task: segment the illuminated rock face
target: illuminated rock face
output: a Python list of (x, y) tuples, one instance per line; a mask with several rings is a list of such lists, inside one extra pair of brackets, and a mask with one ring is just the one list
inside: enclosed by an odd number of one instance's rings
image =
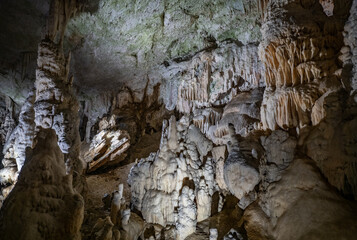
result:
[[(248, 207), (245, 212), (246, 229), (250, 239), (301, 239), (314, 237), (319, 238), (342, 238), (351, 239), (357, 230), (354, 215), (350, 213), (356, 211), (356, 206), (350, 203), (330, 189), (330, 183), (346, 194), (356, 196), (356, 182), (352, 175), (356, 174), (354, 151), (351, 146), (356, 144), (354, 137), (346, 132), (355, 130), (355, 104), (353, 100), (352, 81), (344, 75), (350, 58), (347, 49), (343, 45), (342, 33), (344, 20), (351, 2), (347, 1), (341, 5), (335, 5), (334, 15), (339, 21), (328, 18), (332, 13), (326, 4), (332, 1), (320, 1), (323, 7), (323, 11), (317, 1), (281, 1), (277, 3), (268, 2), (263, 32), (263, 41), (260, 46), (260, 56), (265, 65), (266, 86), (261, 109), (261, 119), (264, 129), (287, 129), (290, 133), (279, 130), (261, 138), (261, 143), (265, 150), (266, 157), (260, 164), (261, 183), (256, 202)], [(340, 224), (337, 219), (344, 219), (345, 224), (337, 229), (333, 227)], [(346, 93), (351, 96), (346, 102), (343, 97)], [(347, 62), (339, 61), (344, 58)], [(304, 154), (310, 158), (303, 158)], [(324, 181), (325, 176), (329, 184)], [(314, 23), (309, 19), (315, 19)]]
[(345, 67), (351, 68), (352, 74), (350, 78), (346, 78), (344, 82), (347, 86), (349, 90), (352, 90), (354, 97), (354, 101), (357, 102), (356, 95), (355, 93), (357, 88), (357, 56), (356, 51), (357, 29), (357, 5), (356, 1), (352, 1), (352, 5), (350, 11), (350, 15), (344, 27), (344, 38), (345, 46), (341, 50), (341, 54), (340, 58), (343, 62)]
[[(13, 132), (7, 143), (5, 150), (5, 174), (10, 168), (13, 173), (7, 181), (11, 184), (17, 183), (4, 203), (1, 209), (1, 238), (8, 239), (81, 239), (80, 229), (82, 224), (84, 211), (84, 202), (82, 196), (77, 191), (84, 193), (85, 183), (82, 178), (82, 165), (79, 159), (79, 133), (78, 128), (79, 122), (78, 113), (79, 107), (75, 96), (72, 92), (72, 80), (68, 78), (69, 66), (69, 60), (64, 57), (62, 42), (66, 23), (76, 10), (77, 1), (53, 1), (47, 28), (46, 36), (40, 43), (38, 47), (38, 54), (35, 87), (35, 91), (31, 92), (22, 109), (19, 118), (19, 124)], [(32, 146), (36, 146), (31, 154)], [(6, 190), (14, 186), (9, 186)], [(14, 230), (15, 225), (18, 229)], [(5, 192), (4, 196), (9, 193)]]
[(169, 122), (164, 121), (160, 149), (157, 153), (152, 153), (148, 158), (140, 160), (131, 170), (129, 177), (129, 184), (131, 185), (132, 203), (135, 208), (141, 211), (145, 220), (150, 223), (157, 223), (163, 226), (170, 225), (176, 225), (178, 239), (183, 239), (195, 231), (197, 221), (201, 221), (207, 218), (211, 215), (211, 204), (213, 193), (219, 189), (214, 180), (214, 168), (212, 158), (207, 156), (212, 150), (212, 144), (194, 125), (190, 125), (189, 119), (183, 116), (178, 123), (172, 115)]
[(4, 168), (0, 170), (1, 178), (1, 184), (11, 184), (10, 186), (2, 190), (2, 196), (6, 197), (9, 192), (12, 188), (14, 183), (15, 183), (23, 165), (24, 165), (26, 154), (26, 147), (32, 147), (35, 134), (34, 111), (33, 107), (34, 101), (34, 95), (32, 91), (27, 99), (25, 103), (22, 107), (21, 112), (19, 118), (19, 123), (16, 127), (12, 132), (4, 147), (4, 158), (2, 161)]
[[(343, 38), (342, 34), (343, 24), (339, 21), (330, 21), (325, 14), (319, 10), (320, 6), (313, 1), (302, 4), (292, 2), (277, 8), (273, 3), (268, 5), (266, 18), (262, 26), (263, 40), (260, 46), (259, 54), (265, 66), (264, 72), (266, 85), (261, 111), (263, 129), (272, 129), (297, 127), (301, 128), (310, 124), (316, 125), (326, 117), (324, 99), (330, 94), (337, 91), (341, 88), (341, 66), (336, 62), (340, 50), (343, 45)], [(343, 13), (335, 17), (344, 18)], [(323, 25), (318, 26), (317, 21)], [(281, 27), (277, 27), (280, 23)]]
[(246, 195), (249, 195), (250, 192), (254, 190), (255, 187), (260, 181), (259, 171), (249, 164), (249, 163), (240, 152), (240, 150), (238, 142), (233, 140), (228, 144), (228, 148), (229, 154), (224, 164), (224, 179), (228, 189), (235, 196), (240, 200)]
[[(191, 59), (177, 63), (173, 63), (162, 71), (165, 71), (164, 76), (169, 82), (178, 81), (178, 89), (172, 89), (172, 95), (167, 95), (167, 99), (165, 99), (166, 107), (169, 108), (176, 107), (177, 110), (183, 113), (190, 113), (197, 109), (224, 105), (240, 92), (245, 91), (264, 86), (263, 80), (261, 77), (261, 63), (258, 58), (258, 50), (257, 46), (253, 44), (240, 46), (234, 43), (225, 43), (215, 49), (204, 51), (195, 55)], [(172, 102), (174, 96), (178, 96), (176, 102)]]
[(84, 156), (84, 161), (88, 163), (88, 167), (87, 172), (92, 172), (102, 167), (107, 167), (118, 163), (124, 160), (127, 155), (126, 151), (127, 151), (130, 146), (130, 137), (128, 133), (124, 130), (115, 129), (115, 123), (114, 119), (115, 117), (114, 114), (109, 122), (104, 119), (100, 122), (100, 132), (93, 137), (91, 144), (89, 149)]
[(72, 84), (70, 79), (68, 79), (69, 63), (69, 59), (65, 59), (63, 52), (60, 46), (56, 44), (49, 39), (45, 39), (40, 43), (39, 48), (38, 68), (37, 68), (35, 85), (36, 89), (35, 110), (35, 120), (36, 126), (42, 127), (46, 129), (51, 128), (55, 130), (58, 137), (58, 144), (65, 156), (66, 160), (67, 172), (69, 173), (74, 171), (81, 172), (80, 162), (78, 158), (79, 152), (79, 131), (78, 127), (79, 123), (78, 113), (79, 107), (76, 98), (71, 91)]

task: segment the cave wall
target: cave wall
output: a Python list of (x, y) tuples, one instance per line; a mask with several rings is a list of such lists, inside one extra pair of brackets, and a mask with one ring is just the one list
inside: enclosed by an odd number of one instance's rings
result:
[[(88, 218), (97, 218), (96, 224), (84, 221), (90, 239), (216, 239), (353, 239), (356, 234), (357, 163), (356, 32), (357, 1), (278, 0), (262, 1), (216, 1), (204, 11), (201, 3), (154, 1), (141, 3), (108, 1), (94, 2), (90, 12), (85, 11), (70, 20), (76, 9), (73, 2), (63, 6), (56, 0), (50, 11), (47, 36), (39, 44), (34, 92), (27, 90), (28, 99), (14, 97), (19, 91), (6, 94), (0, 100), (0, 140), (5, 149), (0, 174), (3, 200), (8, 195), (1, 210), (0, 225), (9, 239), (18, 237), (9, 224), (23, 224), (25, 237), (58, 239), (61, 234), (67, 234), (68, 239), (80, 239), (79, 229), (83, 219), (83, 198), (86, 191), (85, 174), (99, 175), (118, 166), (133, 165), (128, 176), (131, 201), (125, 203), (122, 186), (106, 198), (110, 206), (97, 217), (86, 213)], [(34, 194), (42, 190), (48, 194), (33, 197), (32, 205), (16, 208), (25, 194)], [(29, 208), (36, 211), (23, 222), (17, 222)], [(48, 218), (56, 227), (43, 229), (42, 220)], [(72, 49), (73, 62), (62, 50)], [(48, 141), (49, 149), (44, 149), (44, 141)], [(28, 151), (28, 147), (35, 149), (33, 155)], [(58, 14), (58, 9), (64, 10), (64, 15)], [(39, 221), (31, 223), (31, 216)], [(31, 170), (40, 172), (33, 176)], [(26, 181), (34, 182), (30, 187)]]

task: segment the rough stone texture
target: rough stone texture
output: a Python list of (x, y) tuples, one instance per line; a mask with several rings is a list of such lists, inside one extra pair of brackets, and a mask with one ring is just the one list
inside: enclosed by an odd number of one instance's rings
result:
[(243, 212), (237, 205), (237, 199), (231, 195), (227, 195), (223, 210), (211, 217), (203, 221), (197, 223), (196, 231), (192, 234), (187, 237), (186, 240), (203, 240), (210, 239), (212, 231), (210, 230), (214, 230), (216, 239), (222, 239), (229, 234), (230, 231), (236, 231), (247, 239), (247, 237), (242, 227), (240, 227), (241, 223), (240, 222)]
[[(177, 230), (178, 238), (183, 239), (194, 231), (197, 222), (206, 219), (211, 215), (211, 203), (213, 194), (216, 190), (216, 185), (214, 182), (214, 166), (211, 157), (204, 158), (212, 149), (212, 145), (196, 127), (191, 125), (186, 117), (181, 118), (177, 123), (173, 115), (168, 122), (164, 120), (160, 149), (156, 154), (152, 153), (148, 158), (140, 160), (132, 169), (129, 176), (129, 182), (132, 192), (132, 203), (135, 208), (141, 211), (145, 220), (150, 223), (157, 223), (165, 227), (166, 225), (175, 224)], [(194, 132), (198, 133), (193, 135)]]
[(267, 190), (260, 193), (259, 202), (251, 205), (247, 208), (244, 214), (245, 226), (249, 239), (309, 239), (313, 238), (318, 239), (353, 239), (356, 235), (357, 228), (355, 211), (357, 205), (346, 200), (332, 190), (330, 186), (326, 184), (318, 169), (313, 164), (311, 160), (301, 159), (295, 159), (290, 166), (284, 173), (280, 181), (271, 184)]
[[(340, 59), (345, 63), (343, 64), (348, 66), (348, 70), (352, 69), (351, 76), (347, 76), (347, 81), (343, 81), (349, 91), (350, 89), (354, 95), (357, 88), (357, 55), (356, 51), (357, 33), (357, 2), (352, 0), (352, 5), (350, 11), (350, 15), (344, 27), (344, 40), (346, 47), (341, 49), (341, 54)], [(354, 101), (357, 102), (356, 96)]]
[(230, 192), (240, 200), (247, 194), (254, 190), (255, 186), (260, 182), (260, 178), (258, 170), (254, 166), (253, 164), (246, 160), (246, 159), (240, 150), (238, 141), (234, 138), (234, 128), (230, 129), (232, 136), (232, 140), (227, 145), (228, 150), (229, 154), (224, 164), (224, 174), (223, 172), (225, 182)]
[(35, 115), (35, 122), (37, 127), (50, 128), (54, 129), (58, 137), (58, 144), (65, 156), (66, 167), (68, 174), (75, 174), (74, 181), (75, 185), (81, 185), (80, 175), (82, 174), (83, 165), (79, 159), (79, 122), (78, 113), (79, 107), (76, 98), (72, 92), (71, 86), (71, 79), (68, 79), (69, 63), (69, 59), (65, 59), (61, 46), (48, 39), (46, 39), (40, 42), (39, 49), (38, 68), (36, 72), (36, 80), (35, 84), (36, 90), (35, 107), (34, 105)]
[[(35, 92), (31, 92), (28, 97), (25, 103), (22, 107), (19, 117), (19, 123), (14, 130), (11, 135), (5, 147), (4, 148), (5, 158), (11, 158), (16, 160), (17, 170), (20, 172), (23, 165), (25, 161), (26, 147), (32, 147), (34, 135), (35, 135), (34, 130), (35, 130), (34, 121), (35, 116), (33, 106), (35, 98), (34, 93)], [(8, 151), (15, 155), (6, 156)], [(13, 150), (9, 150), (12, 146)]]
[(177, 239), (179, 240), (183, 240), (189, 235), (195, 232), (196, 231), (197, 217), (197, 210), (194, 201), (195, 198), (193, 189), (191, 189), (187, 186), (182, 187), (182, 192), (179, 198), (179, 202), (178, 215), (177, 217), (178, 219), (176, 223), (177, 235)]
[(215, 144), (224, 144), (232, 138), (229, 134), (229, 124), (233, 125), (235, 129), (235, 133), (243, 136), (247, 136), (254, 131), (261, 128), (260, 118), (260, 114), (259, 110), (261, 105), (262, 97), (262, 93), (261, 89), (255, 89), (249, 92), (243, 92), (239, 93), (224, 107), (222, 115), (219, 121), (216, 122), (215, 125), (210, 125), (207, 133), (207, 137), (211, 139)]
[(82, 223), (84, 206), (83, 198), (78, 194), (74, 192), (72, 185), (72, 176), (66, 174), (66, 168), (64, 162), (64, 156), (57, 144), (57, 138), (55, 132), (51, 130), (41, 130), (36, 139), (36, 145), (32, 154), (26, 155), (26, 160), (16, 185), (4, 203), (0, 213), (0, 224), (1, 234), (0, 239), (8, 240), (15, 239), (82, 239), (79, 231)]
[[(5, 156), (5, 165), (13, 163), (14, 168), (20, 173), (19, 179), (13, 190), (9, 200), (4, 202), (2, 209), (1, 220), (2, 237), (9, 239), (81, 239), (79, 231), (82, 223), (84, 206), (83, 199), (76, 191), (84, 192), (85, 188), (82, 176), (82, 167), (79, 157), (78, 104), (74, 95), (71, 91), (72, 80), (68, 79), (69, 65), (69, 59), (65, 59), (62, 46), (64, 31), (67, 22), (77, 9), (78, 1), (60, 1), (54, 0), (51, 5), (50, 16), (48, 20), (46, 38), (39, 43), (35, 87), (35, 93), (31, 93), (24, 105), (19, 118), (19, 123), (8, 143)], [(37, 147), (34, 151), (34, 156), (28, 156), (24, 166), (26, 151), (35, 143)], [(18, 226), (21, 231), (17, 230), (13, 232), (12, 226)], [(16, 181), (17, 175), (13, 176), (12, 182)], [(36, 129), (37, 140), (33, 141)], [(48, 129), (55, 129), (55, 134)], [(75, 191), (72, 186), (77, 187)]]
[(356, 200), (357, 194), (357, 181), (355, 177), (357, 172), (356, 145), (356, 134), (350, 134), (356, 132), (357, 128), (357, 121), (355, 116), (353, 119), (353, 115), (346, 119), (345, 117), (341, 118), (343, 116), (349, 116), (349, 114), (342, 110), (340, 105), (336, 107), (332, 107), (329, 114), (331, 117), (322, 122), (315, 128), (311, 130), (305, 140), (304, 145), (306, 148), (307, 155), (315, 161), (317, 165), (328, 180), (330, 184), (336, 187), (341, 191), (348, 196), (353, 196)]
[(239, 234), (236, 230), (232, 229), (224, 236), (223, 240), (243, 240), (243, 238), (240, 233)]
[[(3, 143), (7, 138), (5, 168), (1, 171), (15, 179), (22, 164), (21, 156), (16, 163), (16, 154), (23, 156), (25, 147), (33, 145), (17, 136), (22, 125), (31, 132), (33, 125), (21, 123), (24, 114), (17, 118), (29, 88), (29, 80), (34, 73), (34, 59), (38, 59), (35, 112), (37, 126), (55, 129), (59, 138), (59, 145), (67, 161), (68, 178), (73, 174), (76, 183), (81, 168), (78, 160), (79, 132), (83, 142), (81, 152), (90, 165), (91, 193), (88, 198), (83, 234), (84, 239), (209, 239), (247, 239), (246, 232), (250, 239), (353, 239), (356, 234), (356, 202), (345, 200), (357, 197), (356, 94), (356, 1), (307, 0), (211, 1), (95, 1), (88, 2), (89, 7), (70, 22), (64, 38), (65, 25), (74, 11), (75, 1), (53, 1), (46, 37), (40, 44), (39, 55), (24, 51), (22, 43), (16, 51), (9, 49), (0, 54), (0, 92), (5, 93), (0, 100), (0, 139)], [(37, 18), (39, 10), (47, 8), (37, 6), (39, 1), (20, 0), (13, 4), (3, 0), (0, 6), (10, 6), (2, 16), (10, 16), (21, 3)], [(112, 194), (119, 181), (125, 181), (130, 165), (133, 165), (129, 178), (131, 194), (127, 185)], [(62, 44), (75, 52), (70, 65), (62, 51)], [(39, 21), (28, 38), (30, 46), (39, 25)], [(74, 74), (74, 88), (68, 78), (69, 72)], [(119, 162), (124, 170), (107, 165)], [(6, 182), (3, 194), (8, 194), (11, 189)], [(0, 36), (0, 48), (8, 46)], [(131, 209), (123, 200), (131, 198)], [(20, 58), (9, 53), (22, 51)], [(6, 201), (6, 212), (12, 209)], [(17, 121), (21, 124), (12, 132)], [(9, 25), (19, 23), (10, 19)], [(80, 125), (76, 117), (79, 109)], [(11, 30), (8, 39), (14, 39)], [(7, 37), (7, 25), (3, 34)], [(210, 229), (218, 230), (210, 235)], [(29, 107), (30, 100), (23, 107)], [(78, 96), (80, 105), (75, 102)]]
[(92, 141), (88, 150), (84, 156), (84, 161), (88, 163), (88, 167), (87, 172), (92, 172), (102, 167), (107, 167), (118, 163), (124, 160), (127, 155), (126, 151), (127, 151), (130, 146), (130, 136), (125, 130), (121, 130), (115, 129), (115, 116), (113, 115), (109, 122), (104, 118), (99, 124), (100, 132), (93, 137)]
[(301, 128), (310, 124), (317, 125), (325, 116), (321, 102), (326, 96), (341, 88), (340, 77), (337, 71), (342, 67), (337, 61), (338, 54), (343, 44), (343, 38), (342, 34), (343, 26), (342, 22), (346, 18), (347, 8), (340, 9), (338, 14), (334, 15), (336, 21), (331, 20), (320, 10), (321, 6), (314, 1), (308, 1), (301, 3), (294, 1), (289, 1), (276, 4), (270, 1), (267, 7), (267, 14), (262, 27), (263, 40), (260, 45), (260, 56), (265, 66), (265, 76), (266, 86), (261, 111), (261, 117), (264, 129), (275, 129), (279, 127), (285, 129), (293, 127)]
[(215, 180), (220, 189), (224, 191), (228, 191), (227, 185), (226, 184), (224, 180), (224, 163), (227, 155), (226, 152), (226, 147), (224, 144), (223, 146), (215, 147), (212, 150), (212, 152), (213, 158), (216, 163), (216, 169), (215, 171), (216, 175)]
[(256, 45), (251, 44), (242, 46), (228, 42), (221, 45), (217, 48), (210, 51), (208, 50), (198, 53), (188, 60), (177, 63), (173, 62), (168, 66), (162, 70), (164, 79), (167, 79), (164, 84), (166, 96), (163, 96), (166, 107), (170, 109), (176, 107), (177, 110), (184, 113), (188, 113), (197, 109), (205, 107), (220, 106), (228, 102), (241, 91), (248, 91), (257, 87), (264, 85), (261, 75), (261, 63), (258, 59), (257, 54), (258, 50)]
[[(233, 39), (245, 43), (257, 42), (260, 38), (259, 28), (255, 21), (259, 18), (256, 2), (244, 0), (235, 1), (231, 0), (227, 1), (219, 0), (211, 3), (206, 1), (163, 1), (159, 0), (135, 2), (129, 1), (96, 1), (97, 5), (92, 13), (84, 12), (70, 22), (67, 32), (68, 45), (74, 48), (74, 67), (79, 77), (79, 84), (85, 82), (86, 87), (107, 88), (124, 84), (134, 90), (144, 89), (145, 84), (142, 80), (146, 78), (147, 73), (151, 76), (158, 76), (157, 67), (165, 61), (194, 53), (206, 48), (214, 46), (217, 42), (228, 39)], [(101, 81), (108, 84), (97, 85), (97, 76), (101, 76)]]
[(19, 123), (8, 138), (3, 150), (4, 156), (2, 163), (4, 168), (0, 169), (0, 181), (1, 185), (11, 185), (2, 190), (2, 197), (6, 198), (7, 194), (12, 188), (15, 183), (23, 165), (24, 165), (26, 154), (26, 147), (32, 147), (35, 134), (35, 125), (34, 120), (35, 116), (33, 106), (35, 98), (33, 91), (28, 97), (26, 102), (22, 107), (19, 117)]
[(14, 105), (11, 98), (7, 96), (1, 96), (1, 100), (0, 117), (1, 121), (0, 128), (0, 143), (3, 148), (5, 144), (8, 140), (12, 132), (16, 125), (16, 123), (14, 117), (15, 112)]
[(144, 231), (146, 227), (146, 223), (136, 214), (131, 212), (127, 207), (123, 194), (123, 184), (119, 184), (118, 191), (113, 192), (113, 198), (111, 204), (110, 212), (110, 216), (104, 218), (99, 218), (93, 228), (91, 234), (91, 239), (100, 240), (127, 240), (138, 239), (140, 236), (142, 239)]
[(20, 105), (24, 104), (29, 92), (32, 90), (35, 79), (35, 74), (38, 44), (42, 37), (41, 32), (45, 23), (46, 16), (48, 16), (49, 8), (49, 0), (21, 0), (17, 1), (5, 0), (0, 3), (1, 18), (0, 26), (4, 33), (0, 38), (0, 70), (0, 92), (5, 95), (10, 97), (14, 102)]
[(262, 144), (266, 151), (266, 155), (267, 163), (271, 164), (275, 164), (279, 169), (283, 169), (289, 166), (290, 162), (294, 159), (295, 148), (297, 144), (296, 139), (292, 138), (286, 131), (278, 130), (273, 132), (267, 137), (262, 137), (261, 140)]
[(329, 15), (329, 17), (333, 15), (334, 5), (334, 0), (319, 0), (319, 2), (323, 8), (323, 10), (328, 17)]

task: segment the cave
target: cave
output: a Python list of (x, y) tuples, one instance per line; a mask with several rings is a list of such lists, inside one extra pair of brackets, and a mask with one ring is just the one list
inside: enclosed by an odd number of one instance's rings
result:
[(243, 240), (357, 239), (357, 0), (15, 0), (0, 0), (0, 9), (0, 189), (0, 240)]

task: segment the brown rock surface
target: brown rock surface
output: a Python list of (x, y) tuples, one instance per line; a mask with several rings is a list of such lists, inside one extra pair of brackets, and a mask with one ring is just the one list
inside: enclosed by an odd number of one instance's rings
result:
[(1, 232), (0, 239), (9, 240), (16, 239), (81, 239), (80, 230), (83, 218), (84, 204), (82, 196), (75, 192), (72, 186), (72, 176), (66, 174), (64, 156), (57, 144), (57, 138), (54, 130), (41, 130), (36, 139), (36, 145), (31, 155), (27, 155), (25, 163), (17, 183), (12, 191), (4, 203), (0, 213), (0, 226)]

